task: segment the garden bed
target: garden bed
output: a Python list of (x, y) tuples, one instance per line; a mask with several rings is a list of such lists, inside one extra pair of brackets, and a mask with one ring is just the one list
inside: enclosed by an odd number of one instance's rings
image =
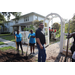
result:
[(26, 58), (26, 53), (24, 51), (24, 55), (21, 55), (21, 50), (19, 55), (18, 53), (17, 55), (17, 50), (16, 52), (15, 48), (7, 47), (5, 48), (0, 48), (0, 62), (36, 62), (36, 59), (38, 58), (31, 56), (33, 55), (28, 55)]

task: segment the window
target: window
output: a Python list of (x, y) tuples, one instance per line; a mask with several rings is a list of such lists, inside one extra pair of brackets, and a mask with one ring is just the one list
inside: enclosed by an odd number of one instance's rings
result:
[(7, 24), (8, 25), (9, 25), (8, 21)]
[(27, 22), (25, 21), (29, 21), (29, 17), (24, 17), (24, 21)]
[(38, 16), (35, 16), (35, 20), (38, 20)]
[(28, 22), (29, 20), (29, 15), (28, 17)]
[(15, 23), (18, 23), (18, 20), (15, 20)]
[(27, 22), (27, 18), (26, 16), (26, 20)]

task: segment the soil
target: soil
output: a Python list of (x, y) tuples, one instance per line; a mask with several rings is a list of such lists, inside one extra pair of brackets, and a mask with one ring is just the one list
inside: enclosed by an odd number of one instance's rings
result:
[(27, 57), (25, 52), (24, 55), (18, 54), (17, 55), (17, 51), (13, 50), (9, 50), (11, 49), (4, 51), (0, 51), (0, 62), (36, 62), (36, 59), (38, 58), (31, 56), (33, 55), (29, 55)]

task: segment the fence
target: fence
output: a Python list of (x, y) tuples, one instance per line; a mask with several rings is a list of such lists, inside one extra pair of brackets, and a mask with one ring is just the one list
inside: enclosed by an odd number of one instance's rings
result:
[(27, 43), (28, 45), (29, 41), (28, 36), (29, 35), (29, 31), (21, 31), (20, 33), (22, 34), (23, 42), (23, 43)]

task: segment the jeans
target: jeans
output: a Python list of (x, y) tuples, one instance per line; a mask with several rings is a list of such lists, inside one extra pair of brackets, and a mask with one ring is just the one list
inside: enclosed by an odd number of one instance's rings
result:
[(43, 49), (40, 49), (40, 47), (37, 43), (38, 53), (38, 62), (45, 62), (46, 60), (46, 54), (44, 45), (43, 44)]
[(75, 59), (72, 58), (72, 62), (75, 62)]

